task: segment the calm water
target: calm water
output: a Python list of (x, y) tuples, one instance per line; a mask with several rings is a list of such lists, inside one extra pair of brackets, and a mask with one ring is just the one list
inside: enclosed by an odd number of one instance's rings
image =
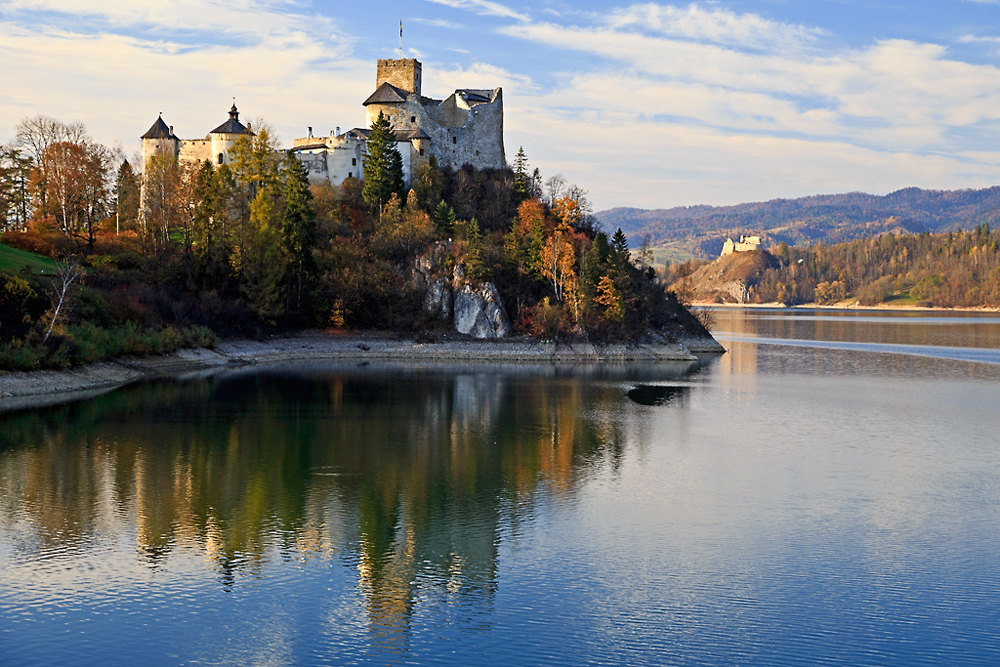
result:
[(705, 365), (583, 369), (314, 365), (232, 371), (127, 387), (89, 401), (36, 412), (0, 415), (0, 665), (344, 665), (365, 664), (534, 665), (777, 664), (895, 665), (1000, 664), (1000, 317), (758, 310), (717, 312), (716, 331), (730, 354)]

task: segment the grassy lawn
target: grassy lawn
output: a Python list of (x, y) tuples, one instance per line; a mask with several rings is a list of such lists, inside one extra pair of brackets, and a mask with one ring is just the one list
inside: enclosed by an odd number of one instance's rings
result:
[(28, 265), (31, 269), (32, 273), (39, 274), (43, 273), (47, 275), (56, 274), (56, 261), (46, 257), (0, 244), (0, 269), (13, 273), (18, 273)]

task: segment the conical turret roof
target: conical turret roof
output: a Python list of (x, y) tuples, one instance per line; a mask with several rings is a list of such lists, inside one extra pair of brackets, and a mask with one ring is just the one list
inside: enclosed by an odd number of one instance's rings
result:
[(161, 115), (154, 123), (146, 133), (142, 135), (141, 139), (150, 139), (175, 138), (170, 129), (162, 119)]
[(244, 134), (248, 132), (247, 128), (238, 120), (239, 114), (235, 102), (229, 111), (229, 120), (210, 132), (213, 134)]

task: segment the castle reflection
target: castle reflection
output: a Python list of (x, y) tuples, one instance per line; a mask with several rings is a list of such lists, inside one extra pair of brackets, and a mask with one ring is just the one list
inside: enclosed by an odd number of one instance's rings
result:
[(227, 589), (277, 558), (330, 559), (355, 568), (374, 639), (388, 649), (405, 644), (408, 622), (418, 600), (429, 597), (488, 609), (494, 596), (500, 538), (528, 522), (547, 497), (571, 501), (579, 480), (595, 467), (621, 465), (625, 449), (624, 422), (629, 411), (671, 406), (682, 409), (691, 384), (671, 385), (692, 369), (684, 364), (640, 368), (600, 367), (571, 371), (542, 368), (445, 369), (429, 367), (296, 366), (228, 371), (214, 376), (131, 386), (86, 402), (6, 416), (0, 422), (9, 440), (0, 450), (0, 531), (30, 533), (16, 548), (37, 552), (134, 534), (135, 557), (150, 568), (166, 568), (177, 549), (196, 550)]

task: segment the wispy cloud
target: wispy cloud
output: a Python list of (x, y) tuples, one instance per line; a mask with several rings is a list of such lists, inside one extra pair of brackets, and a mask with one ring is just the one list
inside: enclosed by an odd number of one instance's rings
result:
[(429, 26), (450, 29), (467, 29), (466, 25), (460, 23), (439, 19), (430, 19), (417, 17), (407, 19), (406, 22), (411, 23), (416, 23)]
[(492, 16), (514, 19), (520, 21), (527, 21), (531, 19), (525, 14), (516, 11), (505, 5), (487, 0), (428, 0), (429, 2), (459, 9), (469, 10), (481, 15)]
[(704, 41), (772, 51), (784, 47), (799, 47), (812, 43), (826, 32), (819, 29), (773, 21), (751, 13), (740, 14), (715, 6), (707, 7), (694, 3), (684, 7), (647, 3), (614, 10), (609, 15), (606, 25), (615, 30), (628, 29), (699, 41)]

